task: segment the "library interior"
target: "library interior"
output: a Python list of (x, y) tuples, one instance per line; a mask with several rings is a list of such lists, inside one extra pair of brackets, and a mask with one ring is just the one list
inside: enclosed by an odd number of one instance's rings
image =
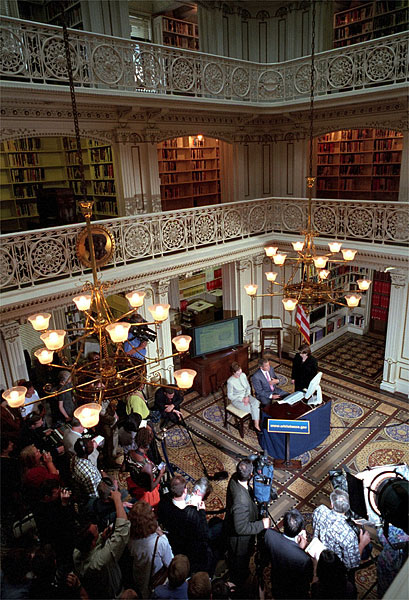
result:
[[(285, 511), (300, 510), (310, 543), (314, 535), (314, 512), (321, 505), (331, 506), (334, 468), (357, 474), (389, 465), (394, 477), (407, 481), (409, 470), (394, 471), (409, 461), (408, 399), (409, 395), (409, 148), (408, 115), (409, 0), (273, 0), (184, 2), (168, 0), (3, 0), (1, 7), (1, 113), (0, 168), (1, 275), (0, 340), (1, 433), (16, 447), (2, 448), (2, 466), (9, 477), (11, 460), (23, 470), (20, 452), (38, 441), (37, 427), (53, 430), (50, 459), (74, 495), (81, 486), (69, 479), (73, 452), (57, 451), (76, 420), (84, 430), (82, 405), (98, 414), (89, 431), (106, 437), (95, 465), (132, 496), (126, 451), (112, 440), (127, 420), (128, 398), (139, 396), (155, 437), (154, 469), (164, 460), (169, 488), (170, 475), (184, 476), (190, 487), (204, 473), (235, 472), (237, 461), (264, 452), (274, 461), (274, 485), (278, 495), (269, 508), (273, 523), (282, 529)], [(288, 402), (261, 418), (261, 435), (254, 414), (234, 406), (230, 396), (231, 365), (239, 364), (255, 397), (259, 360), (266, 357), (283, 398), (297, 391), (293, 367), (306, 345), (322, 376), (310, 396), (298, 401), (309, 410), (310, 436), (268, 432), (269, 419), (308, 419)], [(347, 570), (356, 597), (382, 598), (391, 583), (388, 598), (398, 598), (406, 582), (400, 567), (407, 556), (408, 533), (391, 521), (391, 531), (400, 545), (385, 572), (383, 539), (389, 535), (383, 512), (370, 532), (374, 549), (367, 565)], [(21, 530), (26, 516), (29, 535), (41, 547), (43, 529), (25, 485), (13, 478), (16, 502), (3, 502), (2, 555), (7, 557), (4, 590), (30, 588), (27, 578), (15, 583), (9, 572), (23, 547)], [(259, 597), (253, 588), (256, 579), (267, 599), (275, 597), (273, 572), (251, 564), (252, 584), (241, 582), (227, 553), (227, 575), (215, 579), (236, 583), (236, 597)], [(159, 411), (158, 390), (184, 397), (170, 420)], [(215, 481), (206, 508), (224, 509), (228, 481)], [(140, 597), (150, 598), (150, 581), (125, 579)], [(46, 329), (65, 340), (48, 346)], [(70, 568), (83, 585), (80, 562)], [(310, 594), (319, 593), (316, 573)], [(315, 427), (327, 433), (317, 441)], [(109, 330), (117, 327), (117, 341)]]

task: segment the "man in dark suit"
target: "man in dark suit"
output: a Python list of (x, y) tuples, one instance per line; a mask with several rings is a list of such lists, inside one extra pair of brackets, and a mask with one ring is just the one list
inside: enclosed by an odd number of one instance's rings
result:
[(178, 423), (181, 421), (182, 413), (180, 412), (180, 408), (183, 398), (179, 390), (175, 390), (174, 388), (162, 387), (156, 391), (155, 396), (154, 410), (159, 411), (163, 421), (162, 426), (165, 427), (169, 422)]
[(284, 513), (284, 535), (270, 528), (265, 535), (264, 542), (271, 561), (271, 575), (272, 597), (276, 599), (295, 599), (308, 598), (310, 585), (313, 575), (313, 562), (311, 558), (304, 550), (307, 544), (303, 518), (298, 510), (294, 509)]
[(275, 372), (268, 359), (266, 358), (261, 358), (258, 362), (259, 367), (252, 377), (252, 383), (256, 397), (264, 407), (270, 404), (271, 400), (276, 400), (289, 394), (277, 386), (279, 380), (276, 376)]
[(258, 513), (258, 509), (253, 499), (254, 495), (249, 483), (253, 475), (253, 463), (248, 459), (243, 459), (237, 464), (236, 471), (229, 480), (226, 499), (226, 516), (224, 522), (224, 533), (227, 540), (229, 573), (231, 580), (238, 586), (242, 586), (249, 575), (249, 561), (254, 548), (255, 535), (270, 527), (270, 521), (268, 517), (260, 519)]

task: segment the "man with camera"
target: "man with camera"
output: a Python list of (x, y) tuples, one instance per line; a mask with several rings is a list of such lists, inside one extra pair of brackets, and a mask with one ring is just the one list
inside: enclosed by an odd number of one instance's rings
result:
[(146, 361), (146, 350), (148, 341), (156, 341), (156, 332), (148, 328), (146, 324), (147, 323), (140, 314), (137, 314), (132, 317), (132, 325), (129, 330), (128, 339), (124, 344), (124, 351), (130, 356), (138, 359), (141, 361)]
[(337, 488), (330, 494), (331, 510), (324, 505), (321, 505), (314, 510), (313, 517), (313, 521), (314, 537), (318, 537), (328, 550), (332, 550), (344, 563), (347, 568), (352, 569), (359, 566), (363, 552), (366, 547), (370, 542), (369, 532), (359, 529), (359, 535), (354, 526), (349, 521), (347, 514), (350, 510), (349, 495), (346, 491)]
[(249, 575), (249, 561), (254, 549), (255, 536), (271, 526), (269, 517), (259, 519), (259, 511), (254, 499), (254, 493), (248, 484), (253, 476), (253, 462), (248, 459), (243, 459), (238, 464), (235, 472), (230, 479), (228, 486), (226, 500), (226, 516), (224, 522), (224, 533), (227, 539), (228, 555), (228, 561), (230, 580), (238, 586), (242, 586)]

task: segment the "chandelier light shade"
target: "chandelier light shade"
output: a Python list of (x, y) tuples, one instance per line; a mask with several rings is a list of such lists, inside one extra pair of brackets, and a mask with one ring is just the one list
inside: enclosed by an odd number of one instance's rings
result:
[(127, 293), (125, 296), (127, 299), (129, 303), (132, 308), (137, 308), (142, 306), (145, 298), (146, 292), (142, 291), (134, 291)]
[(271, 257), (275, 255), (278, 249), (278, 247), (270, 246), (268, 246), (264, 248), (265, 252), (267, 257)]
[(274, 264), (281, 266), (284, 264), (287, 257), (287, 254), (276, 253), (273, 257)]
[(342, 244), (338, 242), (330, 242), (329, 244), (328, 242), (329, 249), (331, 253), (337, 253), (340, 251)]
[(131, 327), (131, 323), (123, 322), (116, 322), (106, 326), (106, 330), (108, 333), (111, 339), (114, 343), (118, 343), (127, 341), (130, 327)]
[[(270, 285), (266, 293), (257, 294), (257, 284), (253, 283), (244, 286), (247, 293), (251, 298), (269, 296), (281, 296), (284, 309), (293, 312), (297, 305), (301, 306), (306, 314), (310, 313), (313, 309), (329, 303), (352, 308), (358, 306), (362, 295), (356, 292), (369, 290), (370, 280), (363, 279), (349, 283), (347, 290), (335, 286), (336, 278), (331, 279), (331, 273), (339, 265), (348, 263), (354, 260), (357, 251), (353, 249), (341, 249), (342, 243), (336, 240), (328, 242), (329, 252), (317, 251), (313, 240), (319, 235), (313, 228), (313, 212), (312, 207), (315, 178), (313, 174), (314, 130), (314, 103), (315, 79), (317, 75), (315, 64), (315, 39), (316, 1), (312, 0), (311, 53), (309, 123), (309, 162), (306, 180), (307, 198), (306, 225), (304, 230), (299, 233), (305, 238), (301, 241), (291, 242), (293, 250), (298, 254), (294, 256), (280, 252), (277, 245), (269, 244), (264, 248), (267, 257), (277, 266), (290, 265), (291, 273), (287, 281), (276, 282), (277, 275), (271, 271), (266, 272), (266, 277)], [(336, 256), (342, 251), (342, 258)], [(360, 290), (355, 290), (356, 285)]]
[(49, 330), (41, 335), (40, 338), (45, 344), (48, 350), (60, 350), (64, 345), (64, 339), (66, 334), (66, 330)]
[(341, 249), (342, 254), (345, 261), (353, 261), (357, 252), (357, 250), (349, 249)]
[(152, 315), (153, 318), (155, 322), (160, 322), (164, 321), (168, 318), (169, 314), (170, 305), (168, 304), (154, 304), (150, 306), (149, 305), (148, 309)]
[(195, 370), (189, 369), (181, 369), (174, 372), (174, 377), (178, 387), (181, 389), (188, 389), (192, 387), (194, 378), (197, 374)]
[(361, 294), (352, 293), (350, 294), (346, 294), (345, 297), (348, 307), (353, 308), (357, 307), (358, 306), (361, 299)]
[(23, 386), (17, 386), (9, 389), (3, 392), (2, 396), (7, 402), (9, 406), (15, 408), (24, 406), (25, 402), (25, 396), (27, 392), (27, 388)]
[(180, 335), (173, 338), (172, 337), (172, 342), (173, 342), (178, 352), (186, 352), (189, 348), (190, 343), (192, 339), (191, 336), (184, 335)]
[(357, 285), (358, 283), (359, 290), (363, 291), (367, 291), (369, 289), (370, 285), (372, 282), (371, 280), (364, 278), (366, 279), (361, 279), (357, 280)]
[(278, 272), (266, 272), (265, 275), (267, 280), (271, 282), (274, 282), (276, 279), (278, 275)]
[(325, 268), (328, 261), (328, 258), (325, 256), (318, 256), (313, 258), (314, 264), (317, 269), (323, 269)]
[(44, 331), (48, 329), (49, 323), (51, 317), (51, 313), (37, 313), (39, 314), (32, 315), (28, 317), (28, 321), (32, 324), (33, 328), (37, 331)]
[(91, 306), (92, 296), (91, 294), (86, 294), (78, 296), (77, 296), (73, 298), (73, 301), (76, 305), (79, 311), (85, 311), (89, 310)]
[(86, 428), (90, 428), (96, 426), (99, 421), (99, 416), (101, 409), (101, 405), (94, 403), (88, 403), (90, 404), (85, 404), (78, 408), (74, 412), (74, 416), (80, 421), (82, 426)]
[(282, 300), (285, 310), (289, 311), (293, 311), (296, 307), (298, 303), (298, 300), (295, 298), (283, 298)]
[(34, 352), (35, 357), (39, 360), (40, 364), (48, 364), (52, 363), (53, 359), (54, 351), (46, 349), (47, 348), (43, 348), (39, 349)]
[(257, 293), (258, 285), (256, 284), (248, 284), (244, 286), (244, 288), (246, 292), (249, 296), (255, 296)]

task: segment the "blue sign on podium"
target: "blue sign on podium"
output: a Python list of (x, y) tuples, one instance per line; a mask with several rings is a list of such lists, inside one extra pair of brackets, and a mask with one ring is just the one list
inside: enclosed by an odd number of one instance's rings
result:
[(270, 433), (300, 434), (304, 434), (306, 435), (310, 434), (310, 420), (292, 420), (270, 419), (269, 417), (267, 425), (267, 431)]

